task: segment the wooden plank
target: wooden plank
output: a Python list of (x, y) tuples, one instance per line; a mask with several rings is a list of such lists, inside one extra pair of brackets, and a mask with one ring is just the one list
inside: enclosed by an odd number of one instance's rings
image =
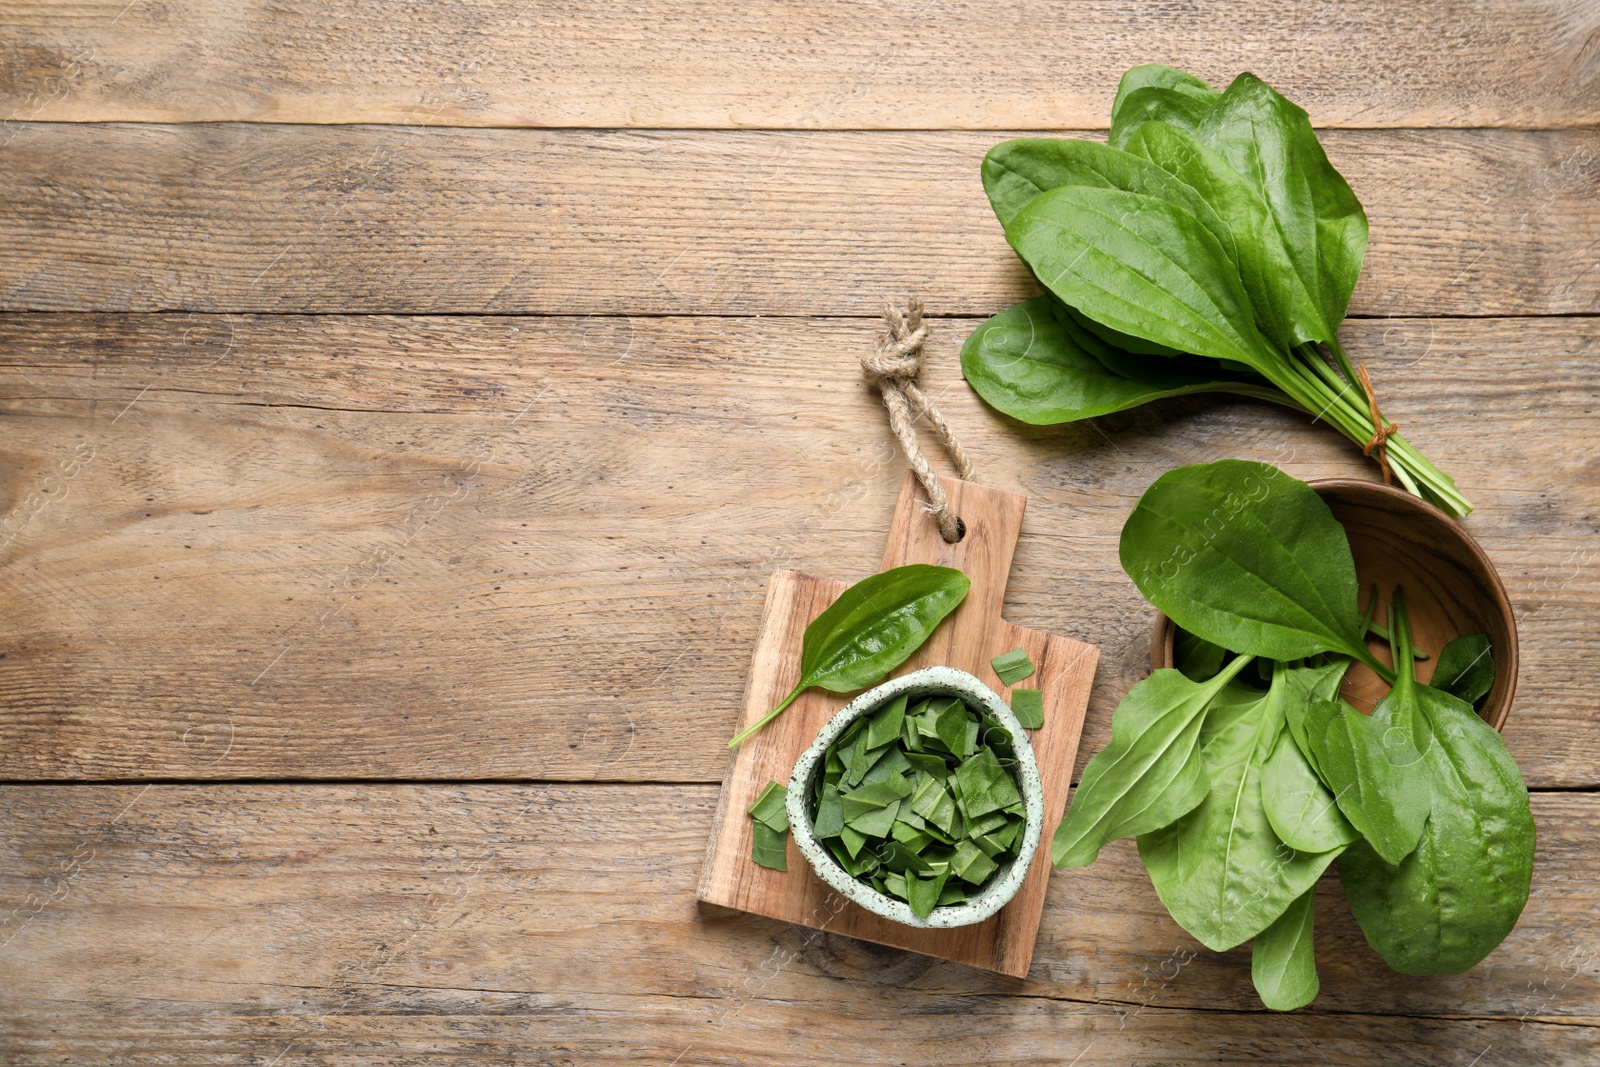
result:
[[(787, 568), (853, 580), (875, 571), (902, 470), (877, 398), (855, 364), (877, 329), (862, 320), (0, 315), (0, 410), (6, 415), (0, 520), (0, 778), (346, 776), (721, 780), (769, 574)], [(1600, 579), (1592, 529), (1600, 494), (1589, 452), (1600, 410), (1600, 319), (1351, 321), (1347, 347), (1371, 367), (1387, 415), (1479, 505), (1465, 523), (1496, 561), (1518, 612), (1524, 667), (1506, 738), (1532, 783), (1550, 787), (1600, 784), (1600, 735), (1593, 689)], [(1116, 540), (1128, 509), (1161, 470), (1226, 455), (1276, 463), (1299, 478), (1375, 475), (1342, 437), (1268, 404), (1223, 398), (1177, 399), (1076, 427), (1024, 428), (985, 409), (959, 378), (955, 348), (974, 320), (935, 322), (924, 378), (988, 483), (1029, 495), (1028, 528), (1018, 547), (1005, 615), (1023, 625), (1084, 640), (1104, 649), (1078, 762), (1104, 745), (1111, 707), (1145, 670), (1152, 612), (1117, 566)]]
[[(1065, 809), (1077, 745), (1100, 651), (1093, 646), (1013, 625), (1000, 617), (1013, 556), (1022, 527), (1027, 498), (973, 482), (941, 478), (951, 509), (963, 522), (964, 537), (948, 545), (926, 511), (926, 496), (909, 470), (903, 478), (889, 528), (882, 570), (913, 564), (948, 566), (963, 571), (972, 584), (964, 600), (894, 675), (899, 677), (930, 666), (955, 667), (978, 678), (1009, 703), (1012, 690), (993, 672), (992, 658), (1021, 647), (1037, 667), (1025, 684), (1040, 691), (1045, 707), (1042, 727), (1028, 733), (1044, 793), (1044, 825), (1055, 826)], [(848, 901), (813, 872), (798, 848), (791, 845), (787, 871), (775, 871), (753, 863), (749, 810), (770, 781), (787, 786), (798, 759), (849, 698), (813, 688), (733, 752), (724, 781), (698, 893), (704, 902), (839, 933), (1019, 977), (1028, 975), (1050, 868), (1047, 843), (1036, 852), (1025, 880), (1009, 904), (988, 920), (957, 929), (916, 929), (882, 918)], [(804, 630), (846, 590), (849, 583), (780, 570), (770, 579), (738, 728), (760, 721), (786, 697), (798, 677)]]
[[(885, 297), (916, 291), (935, 314), (989, 314), (1036, 290), (993, 218), (977, 177), (981, 157), (1004, 134), (513, 131), (236, 125), (160, 127), (27, 124), (0, 155), (0, 184), (10, 192), (0, 236), (11, 252), (0, 264), (0, 307), (12, 309), (455, 313), (874, 314)], [(1329, 152), (1367, 204), (1374, 234), (1352, 308), (1357, 315), (1583, 313), (1599, 310), (1600, 131), (1357, 131), (1329, 134)]]
[(1312, 0), (1263, 0), (1246, 5), (1195, 5), (1154, 12), (1135, 4), (1025, 2), (1004, 8), (888, 0), (842, 6), (797, 0), (754, 6), (656, 1), (619, 7), (593, 1), (547, 5), (334, 3), (310, 11), (253, 0), (192, 0), (155, 4), (42, 5), (7, 2), (0, 11), (8, 31), (0, 82), (0, 106), (19, 117), (80, 121), (435, 122), (454, 125), (868, 128), (1067, 128), (1103, 125), (1118, 76), (1126, 67), (1154, 61), (1174, 63), (1222, 84), (1243, 68), (1256, 71), (1331, 126), (1562, 126), (1597, 122), (1595, 39), (1600, 13), (1586, 0), (1488, 0), (1468, 5), (1432, 0), (1398, 5), (1368, 0), (1331, 9)]
[(246, 1063), (529, 1063), (900, 1064), (1323, 1062), (1428, 1064), (1585, 1062), (1600, 1050), (1600, 941), (1591, 918), (1599, 902), (1588, 854), (1600, 826), (1600, 797), (1573, 793), (1535, 796), (1540, 843), (1532, 896), (1516, 930), (1486, 962), (1462, 975), (1422, 979), (1391, 973), (1366, 946), (1330, 878), (1319, 893), (1316, 929), (1323, 991), (1311, 1009), (1286, 1016), (1263, 1011), (1250, 989), (1248, 951), (1208, 952), (1165, 916), (1128, 842), (1111, 846), (1091, 868), (1054, 873), (1034, 968), (1025, 982), (769, 920), (696, 912), (694, 880), (716, 798), (713, 786), (150, 786), (10, 787), (0, 792), (6, 834), (0, 836), (1, 1044), (8, 1064)]

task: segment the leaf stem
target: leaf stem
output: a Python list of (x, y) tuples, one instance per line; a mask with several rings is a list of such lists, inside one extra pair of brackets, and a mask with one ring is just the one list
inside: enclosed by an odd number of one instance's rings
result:
[(1376, 625), (1375, 618), (1379, 597), (1379, 587), (1375, 582), (1368, 600), (1368, 604), (1363, 613), (1363, 624), (1367, 632), (1371, 632)]
[[(1339, 378), (1337, 372), (1312, 350), (1310, 357), (1297, 349), (1286, 361), (1296, 373), (1296, 381), (1324, 403), (1310, 406), (1315, 416), (1324, 418), (1354, 442), (1365, 445), (1370, 438), (1374, 428), (1370, 414), (1357, 404), (1356, 397), (1365, 397), (1349, 383)], [(1472, 511), (1472, 505), (1456, 488), (1454, 482), (1423, 457), (1401, 435), (1395, 434), (1388, 437), (1388, 447), (1391, 466), (1404, 487), (1413, 494), (1426, 499), (1431, 495), (1443, 510), (1459, 516)]]
[[(1391, 636), (1391, 630), (1375, 620), (1370, 620), (1367, 627), (1367, 633), (1389, 642), (1393, 648), (1394, 640)], [(1412, 658), (1416, 661), (1427, 660), (1431, 658), (1430, 654), (1417, 648), (1413, 644), (1412, 651)]]
[(1330, 366), (1312, 344), (1300, 346), (1300, 352), (1304, 361), (1327, 383), (1341, 400), (1345, 400), (1347, 404), (1356, 414), (1360, 414), (1360, 408), (1351, 400), (1347, 400), (1347, 396), (1352, 392), (1357, 396), (1364, 397), (1352, 380), (1344, 378)]
[(1415, 684), (1415, 672), (1411, 657), (1413, 651), (1408, 617), (1406, 611), (1403, 590), (1397, 585), (1389, 606), (1390, 629), (1394, 636), (1392, 645), (1394, 658), (1398, 671), (1398, 677), (1391, 683), (1397, 691), (1409, 691)]
[[(1215, 390), (1269, 401), (1310, 414), (1314, 420), (1323, 419), (1354, 443), (1364, 446), (1371, 440), (1373, 429), (1370, 413), (1357, 401), (1366, 399), (1317, 353), (1314, 346), (1307, 344), (1278, 354), (1277, 365), (1287, 373), (1265, 375), (1275, 388), (1251, 383), (1218, 383)], [(1473, 506), (1456, 488), (1454, 482), (1424, 457), (1398, 433), (1388, 436), (1390, 466), (1406, 491), (1426, 500), (1455, 516), (1465, 516)], [(1335, 355), (1347, 367), (1348, 358), (1340, 347)]]
[(1335, 335), (1326, 343), (1338, 362), (1340, 371), (1347, 381), (1354, 382), (1357, 376), (1355, 371), (1342, 346)]
[(1387, 684), (1393, 686), (1396, 681), (1396, 672), (1381, 662), (1363, 645), (1360, 650), (1360, 654), (1355, 657), (1374, 672)]
[(1217, 384), (1214, 391), (1239, 395), (1272, 402), (1295, 410), (1306, 411), (1305, 406), (1285, 391), (1282, 387), (1275, 384), (1257, 384), (1246, 382), (1226, 382)]
[(727, 747), (731, 749), (736, 747), (773, 720), (787, 708), (808, 686), (803, 679), (778, 706), (757, 722), (740, 733), (730, 740)]
[(1253, 655), (1243, 654), (1236, 654), (1234, 659), (1221, 669), (1211, 680), (1211, 684), (1215, 686), (1214, 692), (1219, 691), (1229, 682), (1246, 666), (1257, 657)]
[(1427, 495), (1417, 485), (1405, 464), (1391, 462), (1391, 468), (1404, 487), (1412, 494), (1427, 499)]

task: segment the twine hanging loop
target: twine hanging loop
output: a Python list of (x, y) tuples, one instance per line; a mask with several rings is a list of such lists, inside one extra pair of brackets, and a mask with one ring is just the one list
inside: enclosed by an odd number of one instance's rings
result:
[(951, 544), (960, 540), (962, 532), (944, 490), (920, 449), (915, 425), (916, 419), (925, 417), (955, 463), (959, 478), (972, 481), (973, 471), (967, 455), (938, 409), (918, 388), (917, 382), (924, 360), (923, 346), (928, 336), (928, 325), (922, 321), (923, 302), (912, 296), (904, 308), (887, 303), (882, 314), (888, 326), (872, 354), (862, 356), (861, 361), (866, 379), (879, 387), (893, 431), (928, 498), (927, 511), (935, 518), (944, 541)]

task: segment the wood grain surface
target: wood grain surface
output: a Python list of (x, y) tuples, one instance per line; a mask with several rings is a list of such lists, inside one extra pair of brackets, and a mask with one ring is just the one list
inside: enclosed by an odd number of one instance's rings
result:
[(755, 5), (649, 0), (622, 8), (593, 0), (538, 5), (341, 0), (305, 8), (253, 0), (175, 0), (42, 5), (9, 1), (0, 10), (9, 34), (0, 75), (0, 107), (47, 120), (367, 122), (472, 126), (979, 128), (1103, 127), (1119, 72), (1150, 61), (1175, 64), (1223, 85), (1241, 69), (1254, 70), (1330, 126), (1565, 126), (1600, 120), (1599, 10), (1586, 0), (1409, 0), (1405, 3), (1272, 0), (1238, 4), (1120, 4), (1026, 0), (1000, 6), (887, 0), (841, 5), (801, 0)]
[[(1007, 133), (457, 130), (228, 124), (177, 126), (27, 124), (14, 130), (0, 158), (0, 182), (10, 200), (0, 220), (0, 309), (27, 310), (640, 314), (876, 315), (885, 297), (916, 291), (935, 315), (991, 314), (1037, 290), (1006, 243), (978, 181), (982, 155)], [(1372, 235), (1352, 315), (1512, 315), (1596, 312), (1600, 281), (1594, 237), (1600, 230), (1600, 130), (1353, 131), (1328, 133), (1327, 150), (1367, 206)]]
[(1578, 1064), (1599, 1053), (1600, 984), (1592, 938), (1575, 938), (1600, 906), (1587, 854), (1600, 827), (1596, 796), (1543, 794), (1533, 802), (1541, 838), (1532, 895), (1518, 927), (1490, 960), (1463, 975), (1421, 978), (1393, 974), (1367, 947), (1331, 877), (1319, 889), (1316, 922), (1323, 994), (1311, 1009), (1286, 1016), (1262, 1010), (1250, 987), (1248, 951), (1211, 952), (1186, 936), (1163, 911), (1129, 841), (1109, 846), (1094, 866), (1053, 876), (1033, 968), (1026, 982), (770, 920), (696, 909), (695, 878), (716, 802), (715, 786), (569, 785), (161, 785), (8, 788), (0, 792), (0, 913), (7, 959), (27, 959), (0, 987), (0, 1044), (16, 1063), (320, 1064), (529, 1063), (864, 1064), (1219, 1063)]
[[(927, 512), (927, 497), (910, 470), (903, 476), (887, 534), (882, 571), (917, 563), (956, 568), (972, 583), (961, 603), (891, 676), (900, 677), (926, 667), (951, 667), (968, 672), (1009, 703), (1013, 690), (995, 674), (991, 660), (1020, 647), (1036, 668), (1022, 684), (1041, 693), (1043, 726), (1027, 733), (1043, 791), (1043, 825), (1054, 827), (1064, 812), (1099, 652), (1093, 645), (1012, 625), (1000, 617), (1014, 552), (1023, 527), (1026, 497), (973, 482), (940, 478), (951, 510), (961, 520), (962, 538), (947, 544)], [(701, 902), (918, 952), (1016, 977), (1027, 977), (1033, 956), (1041, 907), (1052, 875), (1048, 839), (1043, 836), (1020, 889), (997, 914), (982, 922), (954, 929), (916, 929), (882, 917), (846, 899), (814, 873), (791, 835), (786, 872), (753, 863), (749, 809), (771, 781), (787, 787), (797, 762), (826, 723), (852, 698), (813, 687), (732, 752), (724, 778), (698, 889)], [(844, 592), (849, 583), (781, 570), (771, 577), (752, 657), (738, 730), (756, 724), (783, 701), (799, 676), (806, 628)]]
[[(877, 328), (863, 320), (0, 315), (0, 410), (7, 418), (0, 604), (10, 632), (0, 665), (0, 777), (487, 777), (720, 782), (769, 574), (784, 567), (854, 580), (875, 571), (903, 469), (874, 391), (856, 375)], [(1464, 525), (1488, 549), (1514, 601), (1522, 636), (1523, 672), (1507, 742), (1536, 787), (1600, 785), (1600, 735), (1589, 666), (1600, 654), (1593, 612), (1600, 590), (1594, 534), (1600, 503), (1589, 450), (1600, 400), (1600, 323), (1577, 317), (1523, 320), (1403, 319), (1347, 322), (1346, 347), (1370, 365), (1387, 413), (1479, 506)], [(1165, 402), (1079, 426), (1029, 429), (988, 411), (959, 378), (957, 343), (977, 320), (935, 322), (924, 378), (989, 483), (1029, 495), (1029, 533), (1019, 543), (1005, 615), (1020, 624), (1088, 641), (1104, 650), (1079, 762), (1105, 744), (1111, 707), (1146, 669), (1151, 611), (1116, 564), (1116, 541), (1127, 512), (1157, 471), (1226, 454), (1276, 463), (1299, 478), (1377, 474), (1343, 437), (1274, 406), (1225, 397)]]
[[(589, 1064), (1414, 1064), (1489, 1067), (1600, 1062), (1600, 946), (1593, 875), (1600, 793), (1600, 548), (1600, 7), (1591, 0), (1118, 2), (669, 4), (267, 3), (256, 0), (0, 3), (0, 805), (0, 1064), (34, 1065)], [(1034, 290), (984, 203), (977, 164), (994, 142), (1027, 131), (1098, 137), (1125, 66), (1172, 62), (1220, 83), (1249, 68), (1304, 105), (1369, 212), (1372, 239), (1343, 339), (1372, 372), (1386, 414), (1479, 505), (1464, 524), (1493, 558), (1517, 612), (1523, 667), (1505, 738), (1534, 790), (1540, 852), (1528, 911), (1503, 947), (1465, 975), (1419, 979), (1390, 973), (1366, 946), (1330, 879), (1318, 894), (1322, 996), (1292, 1016), (1261, 1010), (1244, 951), (1204, 951), (1167, 918), (1127, 841), (1084, 870), (1052, 872), (1029, 977), (1009, 978), (799, 926), (696, 907), (697, 882), (769, 575), (787, 569), (853, 581), (876, 569), (904, 467), (858, 365), (883, 300), (918, 293), (935, 313), (925, 383), (966, 443), (982, 482), (1030, 499), (1003, 608), (1007, 620), (1102, 648), (1076, 764), (1106, 743), (1111, 709), (1146, 670), (1152, 612), (1116, 565), (1116, 536), (1132, 503), (1161, 470), (1227, 455), (1273, 462), (1299, 478), (1376, 476), (1369, 461), (1327, 428), (1259, 402), (1197, 396), (1052, 430), (1022, 426), (985, 409), (959, 377), (958, 345), (980, 320)]]

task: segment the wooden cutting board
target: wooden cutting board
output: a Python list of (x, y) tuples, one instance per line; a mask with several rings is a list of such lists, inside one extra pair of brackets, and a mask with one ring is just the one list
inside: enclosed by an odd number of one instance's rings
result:
[[(966, 532), (956, 545), (943, 542), (914, 477), (908, 472), (892, 519), (883, 569), (924, 562), (958, 568), (972, 580), (968, 596), (896, 675), (935, 665), (953, 666), (972, 673), (1009, 701), (1010, 691), (992, 671), (991, 658), (1021, 646), (1038, 669), (1018, 687), (1040, 688), (1045, 706), (1045, 726), (1030, 734), (1044, 786), (1045, 833), (1023, 886), (1008, 905), (984, 923), (948, 930), (913, 929), (879, 917), (844, 899), (815, 875), (790, 839), (787, 873), (763, 868), (750, 861), (751, 835), (747, 810), (769, 780), (786, 785), (794, 764), (824, 723), (851, 699), (816, 688), (806, 691), (781, 716), (735, 750), (724, 783), (698, 895), (703, 903), (771, 917), (1022, 977), (1027, 976), (1050, 871), (1049, 838), (1064, 809), (1081, 728), (1100, 651), (1093, 645), (1015, 626), (1000, 617), (1005, 589), (1026, 503), (1024, 496), (954, 479), (940, 479)], [(798, 679), (803, 631), (850, 583), (779, 570), (771, 578), (738, 729), (761, 718), (787, 694)]]

